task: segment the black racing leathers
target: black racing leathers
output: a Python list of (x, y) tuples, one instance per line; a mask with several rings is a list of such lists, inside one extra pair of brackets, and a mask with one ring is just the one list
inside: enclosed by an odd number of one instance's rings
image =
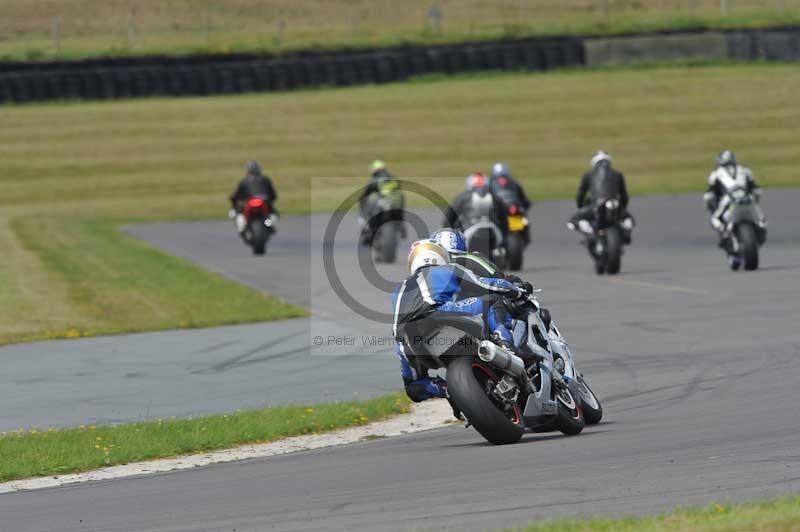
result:
[(523, 211), (527, 211), (531, 207), (531, 202), (527, 196), (522, 186), (511, 176), (504, 176), (500, 175), (491, 179), (490, 184), (490, 190), (505, 203), (507, 207), (515, 203), (519, 203)]
[(264, 199), (270, 207), (271, 212), (276, 212), (274, 203), (278, 196), (270, 178), (264, 175), (251, 173), (245, 176), (239, 183), (236, 189), (230, 198), (233, 208), (240, 213), (246, 200), (252, 197), (259, 197)]
[(627, 209), (629, 198), (623, 174), (617, 171), (609, 165), (600, 163), (596, 165), (589, 171), (584, 174), (581, 180), (576, 197), (576, 204), (579, 209), (588, 206), (594, 206), (600, 201), (615, 197), (619, 199), (623, 212)]

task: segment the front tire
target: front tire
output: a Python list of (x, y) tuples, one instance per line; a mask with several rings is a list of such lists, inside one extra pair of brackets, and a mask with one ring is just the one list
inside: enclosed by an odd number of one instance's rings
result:
[(593, 425), (598, 423), (602, 420), (603, 412), (602, 405), (583, 377), (579, 376), (577, 379), (578, 391), (580, 398), (580, 404), (586, 425)]
[(748, 223), (737, 226), (738, 238), (742, 254), (744, 265), (744, 269), (748, 271), (752, 271), (757, 269), (759, 264), (758, 245), (754, 227)]
[(615, 226), (611, 226), (606, 229), (606, 258), (607, 272), (610, 274), (615, 274), (619, 273), (621, 265), (622, 245), (622, 239), (619, 228)]
[(524, 424), (519, 406), (515, 404), (510, 417), (505, 414), (489, 397), (486, 392), (484, 386), (492, 381), (496, 382), (494, 371), (475, 357), (469, 356), (458, 356), (448, 365), (446, 376), (449, 393), (456, 405), (473, 427), (489, 442), (496, 445), (510, 444), (518, 442), (524, 433)]
[(585, 422), (579, 401), (575, 399), (568, 387), (565, 387), (556, 391), (556, 400), (558, 408), (558, 412), (554, 424), (557, 429), (566, 435), (577, 435), (584, 429)]
[(522, 235), (518, 233), (509, 233), (507, 240), (507, 261), (510, 270), (515, 271), (521, 270), (523, 262), (524, 242)]

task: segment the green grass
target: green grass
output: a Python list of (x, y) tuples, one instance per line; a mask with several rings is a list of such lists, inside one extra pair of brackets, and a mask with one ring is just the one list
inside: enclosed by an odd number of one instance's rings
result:
[(800, 530), (800, 497), (791, 496), (769, 501), (730, 505), (714, 504), (701, 508), (681, 509), (653, 517), (614, 519), (570, 519), (533, 524), (524, 528), (512, 529), (516, 532), (720, 532), (748, 532), (752, 531), (773, 532), (787, 532)]
[[(796, 167), (796, 126), (800, 121), (800, 106), (796, 105), (800, 71), (796, 65), (750, 65), (568, 71), (537, 74), (512, 73), (343, 89), (221, 97), (10, 106), (0, 109), (0, 246), (5, 251), (0, 267), (0, 342), (62, 335), (70, 331), (95, 333), (262, 319), (295, 314), (243, 303), (251, 293), (119, 235), (113, 229), (117, 223), (225, 217), (228, 196), (249, 158), (259, 158), (279, 187), (278, 207), (285, 213), (332, 209), (361, 183), (371, 160), (381, 157), (400, 178), (412, 176), (450, 198), (470, 171), (487, 168), (495, 160), (507, 161), (535, 200), (571, 197), (594, 149), (610, 150), (634, 194), (702, 191), (716, 152), (730, 146), (766, 187), (800, 185)], [(350, 176), (319, 180), (320, 176)]]
[(489, 1), (437, 0), (442, 16), (439, 29), (431, 26), (429, 16), (431, 0), (336, 0), (178, 0), (166, 3), (153, 0), (139, 0), (135, 4), (127, 0), (73, 0), (64, 3), (45, 0), (4, 0), (0, 29), (0, 58), (30, 60), (152, 54), (255, 52), (279, 53), (302, 49), (358, 48), (416, 43), (425, 44), (562, 34), (612, 34), (682, 28), (762, 27), (770, 25), (800, 23), (800, 0), (730, 0), (727, 11), (722, 13), (720, 0), (507, 0)]
[(23, 336), (0, 336), (0, 341), (74, 337), (162, 329), (203, 327), (257, 321), (268, 321), (307, 315), (304, 310), (271, 297), (256, 293), (243, 286), (206, 271), (185, 260), (168, 256), (117, 230), (118, 223), (112, 219), (61, 219), (44, 217), (21, 217), (13, 220), (11, 225), (17, 236), (41, 261), (46, 270), (58, 277), (66, 284), (66, 299), (71, 308), (70, 314), (56, 317), (65, 321), (56, 329), (29, 333)]
[(62, 429), (24, 430), (0, 433), (0, 482), (23, 478), (80, 472), (107, 466), (222, 449), (250, 443), (266, 443), (292, 436), (318, 433), (370, 423), (409, 411), (410, 402), (403, 394), (395, 393), (364, 401), (328, 403), (305, 406), (284, 406), (183, 420), (173, 419), (112, 426), (82, 426), (78, 428)]

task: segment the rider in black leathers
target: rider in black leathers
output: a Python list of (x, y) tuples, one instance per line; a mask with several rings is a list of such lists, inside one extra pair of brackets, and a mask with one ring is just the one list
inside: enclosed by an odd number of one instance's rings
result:
[(508, 234), (508, 220), (505, 205), (501, 199), (492, 192), (484, 175), (480, 173), (470, 174), (467, 179), (466, 190), (458, 195), (446, 211), (444, 222), (444, 226), (464, 231), (469, 227), (470, 218), (473, 214), (472, 209), (473, 194), (477, 194), (479, 198), (491, 197), (491, 219), (498, 227), (502, 234), (503, 240), (502, 244), (505, 245), (505, 241)]
[(622, 173), (613, 168), (611, 156), (600, 149), (594, 156), (591, 161), (592, 168), (584, 174), (581, 180), (576, 197), (576, 203), (578, 210), (570, 220), (570, 227), (585, 233), (590, 231), (581, 227), (581, 221), (592, 223), (594, 219), (597, 203), (608, 198), (619, 198), (620, 204), (623, 232), (623, 238), (626, 244), (631, 244), (631, 231), (635, 223), (633, 217), (627, 210), (629, 199), (625, 179)]
[[(246, 175), (239, 183), (230, 198), (232, 208), (235, 212), (237, 216), (241, 214), (244, 208), (245, 203), (249, 198), (256, 197), (264, 199), (270, 210), (271, 216), (277, 217), (278, 213), (274, 206), (274, 203), (278, 196), (276, 191), (270, 178), (262, 173), (262, 170), (258, 162), (251, 160), (246, 165)], [(240, 224), (237, 219), (237, 226)]]
[(492, 192), (503, 200), (507, 204), (510, 202), (519, 202), (523, 212), (527, 211), (531, 207), (532, 203), (528, 198), (523, 188), (519, 183), (511, 174), (509, 166), (504, 163), (497, 162), (493, 166), (490, 181), (490, 188)]

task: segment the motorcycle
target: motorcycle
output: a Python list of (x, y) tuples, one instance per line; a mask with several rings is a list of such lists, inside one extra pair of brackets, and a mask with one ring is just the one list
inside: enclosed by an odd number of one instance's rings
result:
[(747, 192), (744, 188), (738, 187), (729, 192), (724, 201), (728, 203), (721, 218), (725, 224), (722, 235), (724, 247), (729, 259), (729, 264), (732, 270), (737, 271), (743, 263), (745, 270), (752, 271), (758, 269), (759, 259), (759, 247), (765, 243), (767, 232), (767, 224), (765, 219), (757, 206), (757, 201), (753, 194)]
[(252, 250), (255, 255), (263, 255), (266, 251), (266, 247), (269, 240), (275, 231), (275, 218), (270, 211), (270, 207), (264, 198), (258, 197), (251, 197), (245, 203), (241, 215), (232, 210), (228, 215), (234, 219), (241, 236), (246, 243), (251, 246)]
[(435, 314), (409, 324), (406, 333), (406, 345), (415, 356), (415, 363), (430, 369), (446, 368), (446, 379), (449, 398), (455, 410), (489, 442), (498, 445), (515, 443), (520, 440), (525, 430), (554, 426), (564, 434), (573, 435), (581, 432), (585, 424), (580, 401), (577, 380), (566, 380), (554, 367), (554, 359), (548, 333), (539, 313), (536, 299), (531, 296), (521, 303), (516, 303), (518, 312), (525, 317), (518, 320), (514, 333), (519, 341), (519, 357), (485, 338), (483, 320), (476, 316), (447, 313)]
[(567, 224), (570, 229), (583, 233), (586, 237), (585, 244), (595, 263), (595, 270), (597, 274), (618, 274), (621, 266), (621, 257), (623, 253), (623, 231), (630, 231), (633, 226), (625, 227), (623, 223), (631, 225), (630, 218), (622, 219), (620, 199), (614, 197), (603, 199), (596, 204), (595, 209), (594, 224), (582, 219), (577, 227), (571, 222)]
[(393, 263), (396, 259), (399, 243), (404, 234), (402, 224), (397, 218), (397, 212), (403, 209), (403, 198), (401, 192), (396, 187), (396, 181), (391, 181), (379, 184), (377, 196), (368, 203), (367, 212), (358, 219), (361, 227), (361, 244), (372, 245), (373, 258), (376, 262)]
[(510, 203), (508, 206), (508, 235), (506, 241), (506, 256), (508, 268), (513, 271), (522, 270), (524, 250), (530, 242), (530, 232), (529, 228), (530, 222), (521, 206), (516, 203)]

